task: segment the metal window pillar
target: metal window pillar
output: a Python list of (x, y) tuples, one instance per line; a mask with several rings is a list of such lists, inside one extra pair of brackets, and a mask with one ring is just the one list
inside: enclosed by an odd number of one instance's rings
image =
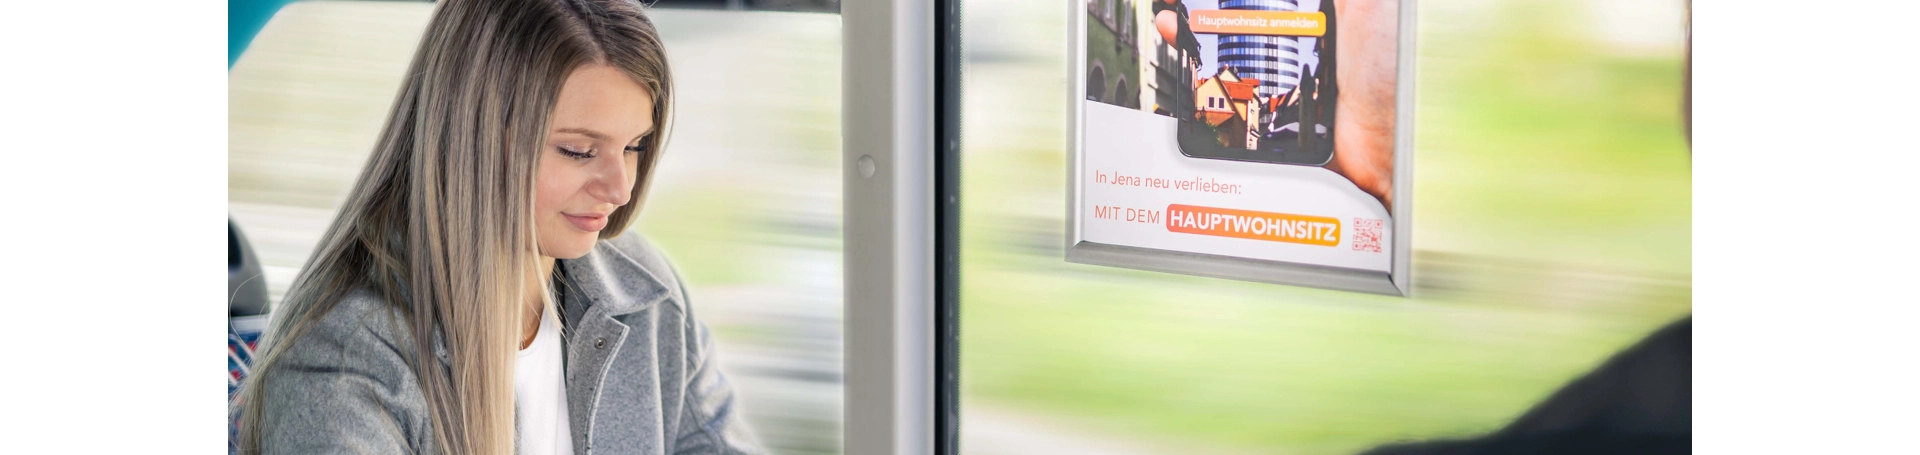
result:
[(843, 51), (843, 166), (845, 388), (844, 451), (851, 455), (908, 454), (957, 454), (957, 372), (959, 101), (961, 49), (959, 0), (848, 0), (841, 3)]

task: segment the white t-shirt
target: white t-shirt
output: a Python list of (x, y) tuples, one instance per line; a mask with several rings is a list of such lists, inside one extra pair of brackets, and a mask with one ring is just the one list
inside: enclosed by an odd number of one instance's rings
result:
[(543, 309), (539, 327), (533, 341), (518, 353), (514, 376), (515, 408), (517, 427), (516, 453), (523, 455), (572, 454), (562, 355), (561, 328), (552, 308)]

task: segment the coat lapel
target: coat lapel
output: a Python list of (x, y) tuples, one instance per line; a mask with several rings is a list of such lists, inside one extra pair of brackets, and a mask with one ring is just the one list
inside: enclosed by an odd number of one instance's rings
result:
[[(567, 299), (560, 303), (564, 326), (572, 333), (579, 333), (583, 319), (591, 314), (609, 318), (633, 313), (649, 307), (669, 296), (668, 288), (656, 276), (603, 240), (587, 255), (577, 259), (556, 261), (580, 292), (567, 295)], [(451, 363), (442, 335), (436, 330), (433, 345), (435, 354), (445, 366)], [(575, 369), (570, 367), (567, 372), (570, 379), (574, 376)], [(569, 348), (567, 354), (574, 354), (573, 349)]]
[[(600, 434), (608, 431), (621, 432), (660, 431), (658, 418), (653, 423), (631, 422), (599, 428), (595, 427), (603, 387), (612, 362), (618, 355), (633, 327), (617, 318), (647, 309), (669, 297), (669, 290), (657, 276), (606, 241), (599, 241), (591, 253), (577, 259), (557, 261), (573, 286), (560, 303), (564, 329), (565, 361), (569, 422), (576, 453), (586, 453), (593, 448), (592, 440), (641, 440), (636, 435)], [(451, 365), (442, 334), (435, 331), (434, 352), (444, 367)], [(651, 358), (642, 363), (653, 375)]]
[[(589, 254), (578, 259), (558, 261), (573, 287), (562, 303), (562, 316), (567, 318), (566, 370), (569, 417), (576, 453), (587, 453), (595, 440), (632, 440), (625, 436), (607, 433), (643, 431), (660, 422), (602, 422), (611, 417), (600, 412), (602, 398), (611, 395), (625, 395), (627, 391), (607, 392), (608, 374), (630, 335), (649, 337), (651, 333), (634, 333), (636, 328), (622, 321), (622, 317), (650, 308), (669, 295), (668, 288), (653, 274), (607, 242), (601, 241)], [(624, 353), (628, 356), (649, 356), (651, 352)], [(650, 330), (652, 326), (642, 325), (639, 329)], [(652, 362), (637, 362), (648, 366)]]

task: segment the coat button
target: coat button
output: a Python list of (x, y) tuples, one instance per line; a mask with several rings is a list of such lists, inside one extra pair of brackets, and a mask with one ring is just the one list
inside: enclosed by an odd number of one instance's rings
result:
[(604, 338), (600, 338), (595, 340), (595, 348), (600, 349), (604, 348), (606, 344)]

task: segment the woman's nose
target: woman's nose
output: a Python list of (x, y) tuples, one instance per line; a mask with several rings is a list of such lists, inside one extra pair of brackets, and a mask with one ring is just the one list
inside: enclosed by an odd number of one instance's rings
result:
[(624, 157), (617, 157), (601, 160), (596, 165), (597, 176), (592, 186), (593, 196), (616, 206), (623, 206), (628, 203), (631, 197), (633, 178), (632, 172), (626, 164)]

